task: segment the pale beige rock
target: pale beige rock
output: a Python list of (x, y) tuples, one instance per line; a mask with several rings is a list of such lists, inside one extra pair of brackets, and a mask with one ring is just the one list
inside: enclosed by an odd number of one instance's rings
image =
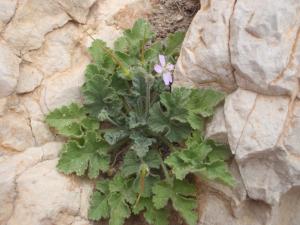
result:
[(221, 143), (226, 144), (228, 143), (227, 132), (226, 124), (223, 106), (217, 108), (215, 113), (211, 121), (210, 120), (206, 126), (206, 130), (205, 134), (206, 138), (214, 140), (217, 142)]
[(284, 127), (287, 116), (289, 103), (289, 98), (285, 97), (278, 97), (258, 95), (252, 92), (246, 91), (240, 89), (227, 97), (224, 110), (228, 132), (229, 142), (232, 152), (236, 154), (236, 158), (239, 160), (258, 154), (261, 152), (270, 151), (276, 146)]
[(233, 75), (233, 70), (231, 66), (230, 52), (228, 47), (229, 45), (229, 24), (235, 1), (233, 0), (201, 0), (201, 9), (194, 18), (192, 23), (186, 35), (181, 52), (180, 56), (177, 63), (175, 75), (175, 80), (182, 85), (194, 86), (198, 87), (203, 86), (213, 86), (229, 91), (235, 88), (235, 83)]
[(0, 98), (8, 96), (14, 92), (17, 85), (17, 80), (19, 76), (19, 66), (20, 60), (14, 53), (11, 48), (9, 48), (5, 42), (1, 41), (0, 42)]
[(283, 2), (280, 0), (275, 0), (257, 1), (247, 0), (245, 1), (237, 1), (231, 22), (231, 35), (230, 44), (232, 59), (238, 85), (243, 88), (268, 94), (279, 95), (297, 92), (298, 85), (296, 77), (299, 70), (299, 58), (295, 57), (295, 51), (299, 56), (300, 14), (300, 1), (290, 0)]
[(54, 142), (50, 143), (38, 148), (31, 148), (27, 149), (24, 153), (4, 158), (0, 158), (0, 173), (1, 177), (0, 182), (0, 205), (1, 203), (0, 212), (0, 224), (6, 224), (5, 222), (9, 219), (13, 212), (14, 208), (15, 201), (18, 193), (16, 179), (19, 176), (25, 171), (31, 167), (44, 160), (48, 160), (56, 158), (61, 148), (61, 143)]
[(3, 116), (4, 115), (7, 108), (7, 98), (0, 98), (0, 116)]
[(217, 193), (213, 192), (209, 192), (202, 195), (204, 196), (199, 200), (206, 204), (201, 206), (200, 219), (198, 225), (269, 225), (268, 223), (270, 216), (270, 208), (265, 204), (261, 202), (249, 200), (244, 202), (243, 206), (240, 206), (240, 210), (239, 215), (234, 216), (232, 213), (229, 202)]
[(10, 23), (6, 28), (3, 34), (3, 36), (7, 42), (8, 42), (15, 48), (20, 51), (25, 52), (29, 50), (36, 49), (40, 47), (44, 39), (45, 34), (57, 28), (62, 26), (70, 20), (70, 18), (67, 14), (56, 1), (40, 0), (27, 0), (21, 2), (16, 12), (14, 17)]
[(89, 10), (96, 1), (97, 0), (84, 0), (86, 1), (78, 0), (56, 0), (60, 5), (67, 13), (71, 18), (80, 23), (84, 23), (86, 22), (89, 11)]
[(34, 67), (30, 65), (26, 64), (21, 64), (20, 67), (20, 75), (18, 81), (17, 87), (16, 89), (16, 93), (20, 94), (27, 93), (32, 91), (39, 86), (43, 78), (43, 74), (38, 70)]
[(48, 160), (39, 163), (23, 172), (16, 180), (17, 186), (17, 196), (14, 211), (12, 215), (8, 220), (7, 225), (23, 224), (26, 225), (39, 225), (56, 224), (60, 225), (73, 223), (77, 216), (85, 216), (80, 214), (80, 207), (81, 193), (83, 189), (79, 181), (66, 176), (64, 176), (57, 172), (55, 168), (58, 160)]
[[(253, 199), (262, 200), (268, 203), (273, 204), (279, 201), (281, 194), (285, 192), (292, 187), (293, 182), (297, 182), (297, 178), (300, 171), (296, 165), (292, 166), (290, 160), (283, 149), (279, 147), (281, 137), (285, 129), (286, 120), (288, 116), (289, 102), (289, 98), (285, 97), (279, 97), (259, 95), (252, 92), (239, 89), (235, 92), (227, 97), (224, 110), (228, 133), (228, 138), (231, 149), (234, 154), (239, 166), (241, 175), (245, 185), (248, 195)], [(294, 169), (294, 172), (289, 171)]]
[(15, 12), (17, 1), (18, 0), (2, 0), (0, 3), (0, 31), (4, 28), (6, 24), (10, 21)]
[(28, 120), (24, 114), (10, 112), (5, 115), (6, 116), (0, 117), (0, 151), (2, 149), (1, 148), (5, 148), (10, 149), (14, 151), (23, 151), (27, 148), (32, 146), (35, 145), (35, 141), (32, 135), (30, 124)]
[(42, 71), (45, 76), (50, 76), (56, 73), (67, 71), (68, 69), (72, 67), (72, 56), (81, 37), (80, 31), (79, 31), (78, 27), (71, 23), (68, 23), (63, 27), (52, 32), (46, 36), (45, 41), (42, 47), (35, 51), (32, 51), (24, 55), (24, 58), (28, 61), (32, 62), (41, 71)]
[(73, 102), (78, 102), (79, 104), (82, 100), (80, 89), (84, 81), (84, 73), (87, 62), (85, 62), (80, 63), (84, 63), (75, 67), (71, 70), (57, 76), (52, 77), (44, 82), (41, 93), (40, 103), (43, 113), (47, 113), (53, 110), (58, 107), (69, 104)]
[(292, 118), (290, 122), (290, 125), (287, 132), (286, 136), (283, 141), (285, 147), (289, 153), (296, 156), (300, 156), (300, 102), (298, 99), (294, 104), (294, 109), (292, 114)]

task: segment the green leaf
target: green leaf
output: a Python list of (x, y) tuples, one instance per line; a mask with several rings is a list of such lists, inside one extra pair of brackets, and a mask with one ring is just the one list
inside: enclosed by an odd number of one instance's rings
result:
[(155, 43), (148, 48), (145, 52), (145, 60), (148, 62), (155, 61), (153, 60), (157, 61), (157, 59), (161, 51), (162, 47), (161, 43), (159, 42), (157, 42)]
[(228, 153), (226, 153), (227, 149), (210, 141), (205, 143), (202, 138), (197, 135), (192, 136), (194, 137), (189, 138), (186, 149), (176, 150), (178, 151), (173, 152), (165, 159), (165, 163), (170, 166), (177, 179), (183, 180), (188, 173), (194, 173), (203, 177), (207, 179), (219, 181), (226, 184), (231, 186), (234, 184), (234, 180), (230, 173), (228, 168), (224, 160), (228, 157)]
[(185, 139), (189, 136), (191, 132), (191, 128), (189, 124), (187, 119), (189, 114), (187, 108), (186, 110), (186, 105), (188, 101), (190, 93), (190, 90), (183, 88), (174, 88), (173, 93), (164, 92), (160, 97), (161, 103), (163, 104), (164, 108), (161, 107), (159, 103), (155, 103), (150, 110), (149, 127), (150, 125), (151, 130), (155, 132), (160, 133), (166, 132), (165, 136), (172, 142), (179, 142)]
[(168, 221), (169, 213), (166, 208), (160, 209), (156, 209), (154, 206), (151, 198), (141, 198), (138, 204), (133, 208), (133, 212), (134, 214), (138, 214), (143, 211), (144, 211), (143, 214), (144, 217), (147, 222), (148, 223), (152, 225), (168, 225), (169, 223)]
[(160, 209), (165, 207), (170, 199), (174, 208), (184, 219), (188, 225), (196, 225), (197, 221), (197, 215), (196, 211), (197, 205), (195, 195), (196, 197), (196, 191), (195, 186), (185, 181), (174, 180), (173, 186), (170, 184), (164, 181), (157, 183), (153, 188), (154, 198), (153, 196), (153, 201), (155, 208)]
[(170, 56), (179, 55), (179, 52), (183, 41), (185, 36), (185, 33), (181, 32), (177, 32), (173, 34), (171, 34), (167, 37), (165, 51), (165, 55)]
[(117, 129), (119, 130), (111, 129), (113, 130), (106, 131), (104, 135), (104, 139), (111, 145), (113, 145), (117, 143), (119, 141), (123, 139), (128, 136), (128, 132), (124, 130), (121, 130)]
[(142, 158), (148, 153), (150, 147), (156, 140), (152, 138), (148, 138), (137, 132), (135, 132), (131, 134), (130, 137), (133, 141), (133, 143), (132, 148), (139, 157)]
[(125, 30), (123, 36), (118, 39), (117, 40), (115, 44), (115, 49), (122, 52), (127, 53), (132, 56), (134, 56), (138, 58), (140, 58), (142, 53), (143, 53), (145, 46), (145, 45), (148, 41), (154, 37), (154, 33), (151, 31), (151, 27), (149, 23), (144, 20), (140, 19), (141, 20), (137, 20), (132, 29)]
[(123, 197), (120, 193), (112, 194), (109, 200), (110, 210), (110, 216), (109, 225), (123, 225), (125, 221), (125, 219), (130, 217), (131, 211), (128, 205), (125, 201)]
[(139, 174), (139, 171), (142, 163), (145, 163), (149, 168), (149, 169), (153, 168), (157, 169), (160, 168), (160, 157), (158, 153), (154, 151), (152, 151), (148, 152), (146, 156), (142, 160), (138, 157), (134, 151), (131, 151), (127, 152), (124, 158), (123, 166), (121, 171), (124, 176), (127, 177), (134, 174)]
[(95, 132), (88, 132), (84, 138), (84, 143), (82, 147), (77, 141), (72, 140), (68, 142), (64, 145), (60, 159), (57, 166), (58, 170), (66, 174), (76, 173), (76, 175), (81, 176), (88, 170), (88, 174), (89, 178), (96, 178), (99, 174), (100, 171), (106, 172), (109, 167), (110, 157), (107, 152), (109, 146), (98, 137)]
[(74, 103), (73, 104), (56, 109), (48, 114), (46, 117), (46, 123), (50, 126), (55, 128), (59, 134), (69, 137), (80, 137), (84, 134), (84, 130), (89, 129), (95, 130), (99, 127), (98, 122), (94, 120), (87, 117), (86, 114), (85, 110), (81, 107)]
[(88, 80), (87, 80), (82, 89), (84, 96), (84, 104), (87, 109), (92, 116), (99, 119), (99, 115), (104, 111), (108, 113), (108, 115), (114, 117), (120, 114), (122, 106), (122, 101), (118, 96), (115, 90), (110, 85), (110, 81), (100, 76), (96, 76)]
[(193, 89), (190, 96), (189, 100), (187, 104), (187, 109), (188, 107), (189, 112), (206, 117), (212, 116), (214, 112), (214, 108), (222, 101), (223, 101), (225, 97), (224, 93), (220, 92), (210, 89)]
[(90, 48), (88, 50), (94, 61), (101, 69), (112, 72), (115, 68), (115, 63), (112, 56), (111, 57), (111, 52), (106, 45), (106, 44), (104, 41), (100, 40), (94, 40)]
[(109, 217), (109, 213), (110, 211), (108, 201), (108, 196), (98, 191), (96, 191), (92, 194), (90, 202), (90, 207), (88, 213), (88, 218), (92, 220), (108, 219)]
[(139, 115), (135, 112), (131, 111), (130, 113), (129, 111), (129, 116), (127, 122), (130, 129), (133, 129), (139, 127), (145, 126), (147, 123), (146, 119), (144, 115)]
[(91, 199), (91, 203), (89, 211), (89, 218), (95, 220), (104, 219), (109, 218), (109, 225), (123, 225), (126, 218), (130, 218), (129, 217), (131, 213), (130, 205), (134, 203), (136, 196), (135, 192), (132, 189), (132, 179), (124, 179), (120, 174), (116, 174), (112, 180), (103, 180), (97, 183), (96, 187), (97, 191), (92, 195)]

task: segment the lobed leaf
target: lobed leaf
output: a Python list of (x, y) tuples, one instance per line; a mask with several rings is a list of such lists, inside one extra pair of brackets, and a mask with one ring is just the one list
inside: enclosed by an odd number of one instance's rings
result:
[(88, 172), (88, 177), (92, 179), (98, 176), (100, 171), (105, 172), (107, 171), (109, 167), (110, 157), (108, 153), (108, 145), (100, 139), (98, 135), (94, 132), (89, 131), (84, 137), (84, 144), (81, 146), (77, 141), (73, 140), (67, 142), (64, 146), (57, 166), (58, 170), (66, 174), (76, 173), (76, 175), (80, 176), (84, 175), (87, 170)]

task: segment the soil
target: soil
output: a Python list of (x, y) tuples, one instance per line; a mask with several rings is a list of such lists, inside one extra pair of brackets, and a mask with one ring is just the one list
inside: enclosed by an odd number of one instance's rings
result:
[(200, 8), (200, 0), (152, 0), (153, 4), (153, 12), (148, 18), (154, 29), (157, 35), (157, 38), (160, 39), (166, 37), (169, 33), (173, 33), (177, 31), (187, 31), (188, 28), (194, 16)]

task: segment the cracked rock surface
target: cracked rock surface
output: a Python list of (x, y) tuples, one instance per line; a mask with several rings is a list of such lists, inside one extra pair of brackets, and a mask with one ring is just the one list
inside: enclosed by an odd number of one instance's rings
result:
[[(238, 184), (233, 188), (210, 182), (202, 182), (201, 195), (199, 199), (200, 211), (199, 225), (300, 225), (300, 108), (299, 89), (300, 67), (300, 0), (201, 0), (201, 8), (195, 17), (187, 33), (176, 69), (176, 84), (198, 87), (211, 87), (228, 92), (224, 106), (220, 107), (208, 126), (206, 136), (230, 145), (234, 157), (229, 166)], [(147, 15), (151, 10), (151, 0), (0, 0), (0, 216), (0, 225), (88, 225), (92, 224), (87, 218), (88, 200), (93, 186), (89, 181), (59, 174), (55, 168), (62, 141), (51, 132), (44, 122), (45, 114), (57, 107), (76, 101), (81, 102), (80, 87), (84, 81), (84, 70), (90, 59), (86, 49), (92, 41), (91, 37), (103, 39), (111, 44), (125, 28), (130, 28), (136, 19)]]
[(277, 0), (201, 0), (201, 8), (195, 17), (187, 33), (177, 66), (175, 79), (178, 85), (182, 85), (198, 87), (212, 87), (226, 92), (227, 96), (223, 108), (219, 108), (207, 127), (206, 136), (221, 142), (229, 143), (233, 156), (233, 163), (237, 167), (232, 167), (232, 171), (236, 174), (237, 186), (231, 190), (225, 187), (207, 182), (202, 184), (207, 187), (200, 199), (200, 225), (300, 225), (300, 218), (298, 213), (300, 202), (300, 108), (299, 89), (300, 67), (300, 2), (296, 0), (281, 1)]
[[(66, 176), (56, 171), (56, 165), (63, 141), (52, 133), (44, 122), (45, 114), (57, 107), (76, 101), (81, 102), (80, 88), (84, 81), (84, 71), (90, 60), (87, 50), (92, 41), (91, 37), (104, 39), (111, 44), (121, 33), (123, 29), (131, 27), (135, 20), (148, 14), (152, 8), (149, 0), (57, 0), (53, 1), (43, 0), (0, 0), (0, 206), (0, 225), (89, 225), (93, 223), (87, 219), (87, 212), (89, 205), (89, 197), (93, 188), (93, 184), (86, 180), (71, 176)], [(127, 15), (126, 19), (121, 15)]]

